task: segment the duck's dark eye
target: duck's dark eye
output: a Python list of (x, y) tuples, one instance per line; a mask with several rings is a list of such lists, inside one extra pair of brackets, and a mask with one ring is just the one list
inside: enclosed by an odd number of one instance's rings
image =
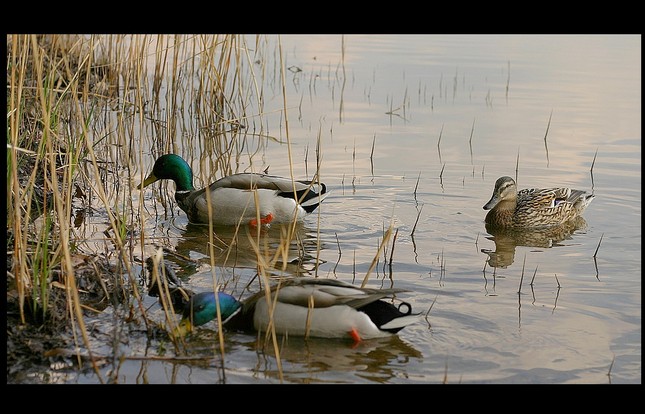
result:
[[(411, 306), (409, 303), (405, 302), (401, 302), (398, 306), (398, 308), (397, 309), (402, 313), (406, 315), (409, 315), (411, 312)], [(402, 308), (406, 309), (405, 311), (403, 310), (402, 309)]]

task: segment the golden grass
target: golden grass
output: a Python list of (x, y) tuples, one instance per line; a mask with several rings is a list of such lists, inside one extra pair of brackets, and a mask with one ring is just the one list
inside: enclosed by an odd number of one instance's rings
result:
[[(268, 141), (278, 141), (270, 136), (263, 120), (263, 86), (269, 70), (265, 67), (266, 42), (258, 35), (250, 45), (247, 37), (230, 35), (189, 36), (185, 35), (27, 35), (7, 35), (7, 169), (8, 282), (10, 297), (14, 296), (21, 323), (47, 323), (57, 317), (72, 328), (76, 342), (90, 350), (84, 319), (83, 290), (77, 285), (79, 256), (109, 262), (113, 273), (106, 274), (120, 299), (105, 298), (115, 304), (121, 304), (128, 319), (150, 325), (142, 300), (137, 273), (146, 257), (147, 213), (136, 186), (143, 179), (154, 159), (163, 153), (174, 152), (198, 163), (200, 172), (194, 177), (204, 185), (221, 176), (237, 172), (244, 160), (252, 167), (254, 157), (262, 152)], [(168, 192), (158, 193), (160, 207), (154, 214), (169, 217), (173, 212), (168, 207)], [(286, 234), (284, 249), (288, 249), (293, 234)], [(220, 284), (213, 270), (214, 287)], [(211, 230), (210, 246), (215, 245)]]

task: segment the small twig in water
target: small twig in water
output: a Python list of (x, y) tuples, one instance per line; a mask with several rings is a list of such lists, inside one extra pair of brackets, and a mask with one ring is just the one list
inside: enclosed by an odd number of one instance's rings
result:
[(371, 171), (372, 176), (374, 176), (374, 168), (373, 157), (375, 146), (375, 140), (376, 136), (374, 134), (373, 140), (370, 157)]
[(424, 204), (422, 204), (420, 209), (419, 210), (416, 220), (411, 233), (410, 236), (412, 237), (414, 234), (417, 226), (418, 220), (419, 222), (420, 215), (423, 209)]
[(508, 96), (510, 80), (510, 59), (508, 62), (507, 83), (506, 81), (505, 95), (507, 102), (508, 100)]
[(398, 234), (398, 228), (397, 228), (394, 235), (392, 242), (392, 248), (390, 252), (389, 264), (391, 267), (391, 265), (393, 261), (393, 256), (395, 244)]
[(549, 165), (549, 155), (547, 143), (547, 137), (551, 122), (553, 111), (552, 109), (551, 112), (548, 122), (544, 138), (544, 141), (546, 153), (547, 163), (547, 168)]
[(305, 176), (308, 176), (308, 159), (309, 145), (308, 143), (305, 149), (304, 163), (305, 167)]
[(558, 300), (561, 287), (559, 281), (557, 277), (557, 274), (555, 274), (555, 276), (558, 286), (557, 292), (556, 293), (556, 297), (554, 302), (554, 306), (552, 312), (552, 314), (555, 310), (557, 306), (557, 302)]
[(611, 373), (613, 366), (615, 362), (615, 354), (609, 367), (609, 369), (607, 375), (609, 379), (609, 383), (611, 383)]
[(598, 150), (597, 148), (590, 168), (591, 181), (592, 185), (592, 193), (593, 195), (594, 183), (593, 174), (593, 170), (595, 163), (597, 155)]
[(520, 156), (519, 148), (518, 146), (518, 151), (517, 156), (515, 173), (515, 180), (517, 183), (518, 179), (519, 164)]
[(336, 270), (338, 265), (340, 262), (342, 256), (342, 252), (338, 237), (336, 232), (335, 231), (336, 242), (337, 240), (338, 252), (338, 259), (334, 267), (333, 272), (335, 274), (336, 274)]
[(537, 269), (538, 271), (538, 266), (536, 266), (536, 268), (534, 272), (534, 274), (530, 283), (531, 286), (533, 286), (535, 277), (536, 277)]
[(353, 252), (353, 257), (352, 274), (353, 274), (352, 283), (355, 281), (356, 273), (356, 249), (354, 249)]
[(519, 294), (521, 293), (521, 289), (523, 281), (525, 266), (526, 259), (526, 255), (524, 255), (524, 258), (522, 270), (520, 282), (518, 293)]
[(440, 164), (441, 162), (441, 157), (440, 144), (442, 136), (443, 129), (444, 125), (442, 123), (442, 125), (439, 136), (437, 146), (439, 158)]
[(472, 139), (474, 131), (475, 121), (475, 119), (473, 119), (473, 122), (469, 139), (469, 143), (471, 162), (471, 166), (473, 163), (473, 158), (472, 143)]
[(428, 319), (429, 314), (437, 299), (438, 295), (436, 295), (431, 305), (425, 315), (425, 319), (428, 324), (428, 327), (431, 327), (431, 324)]
[(598, 251), (604, 235), (604, 233), (602, 234), (596, 249), (594, 254), (593, 257), (594, 258), (596, 258)]

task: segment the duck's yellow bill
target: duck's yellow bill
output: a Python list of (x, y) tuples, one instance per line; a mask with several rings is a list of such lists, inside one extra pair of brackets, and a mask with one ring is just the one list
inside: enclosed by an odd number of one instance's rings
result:
[(182, 337), (193, 331), (192, 330), (193, 326), (188, 318), (183, 318), (180, 322), (177, 327), (174, 331), (174, 336), (178, 337)]
[(158, 179), (152, 172), (144, 181), (144, 182), (140, 184), (140, 185), (136, 188), (140, 190), (153, 183), (157, 181)]

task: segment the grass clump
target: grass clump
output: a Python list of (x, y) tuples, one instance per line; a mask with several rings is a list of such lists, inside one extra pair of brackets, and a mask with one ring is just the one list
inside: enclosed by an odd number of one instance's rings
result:
[[(90, 35), (14, 35), (7, 35), (7, 182), (6, 193), (7, 221), (7, 276), (8, 320), (18, 324), (45, 327), (54, 332), (70, 327), (75, 343), (90, 349), (84, 318), (112, 305), (122, 321), (150, 326), (141, 297), (140, 271), (145, 258), (146, 228), (142, 203), (138, 203), (136, 185), (156, 157), (170, 151), (198, 161), (215, 176), (238, 172), (241, 159), (259, 153), (269, 138), (261, 119), (261, 87), (254, 79), (266, 72), (261, 64), (254, 64), (260, 52), (250, 50), (242, 36)], [(204, 181), (214, 178), (198, 175)]]

